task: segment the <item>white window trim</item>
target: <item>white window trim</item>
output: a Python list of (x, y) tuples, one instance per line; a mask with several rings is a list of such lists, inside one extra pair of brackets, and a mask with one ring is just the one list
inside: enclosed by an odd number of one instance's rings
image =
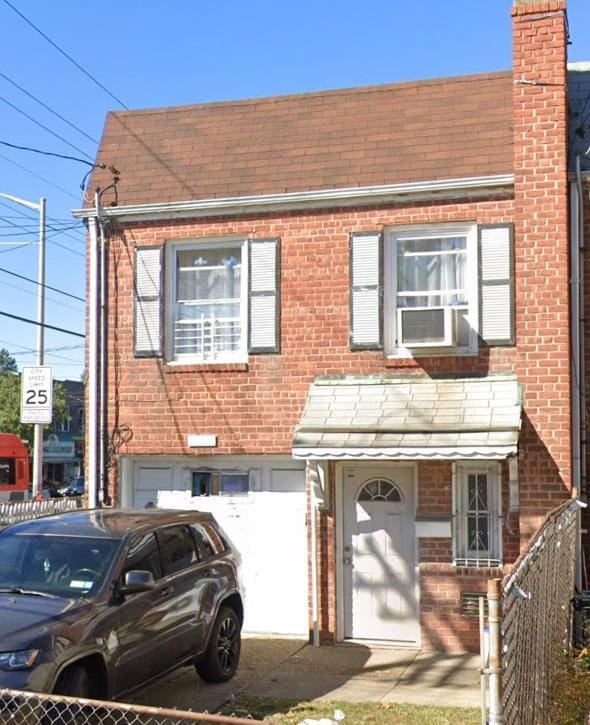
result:
[[(453, 563), (457, 566), (495, 567), (502, 565), (503, 558), (502, 543), (502, 507), (501, 466), (500, 462), (453, 462), (452, 477), (453, 534), (452, 545)], [(470, 552), (466, 551), (467, 529), (466, 507), (467, 493), (467, 475), (478, 473), (485, 473), (488, 477), (488, 497), (490, 513), (490, 539), (492, 546), (491, 556), (469, 556)]]
[[(410, 225), (387, 228), (385, 235), (384, 264), (384, 342), (385, 356), (389, 358), (413, 358), (419, 356), (473, 356), (478, 354), (479, 306), (478, 293), (478, 231), (476, 223), (438, 223), (434, 224)], [(441, 235), (466, 235), (466, 259), (465, 276), (468, 305), (467, 321), (470, 327), (469, 342), (468, 346), (446, 347), (416, 348), (412, 349), (396, 344), (397, 306), (397, 256), (395, 252), (396, 239), (412, 237), (437, 237)]]
[[(232, 236), (169, 241), (166, 245), (166, 286), (167, 290), (165, 343), (166, 361), (170, 365), (245, 363), (248, 361), (248, 289), (249, 269), (248, 240), (241, 237)], [(232, 353), (226, 353), (212, 357), (203, 357), (199, 355), (186, 355), (176, 358), (174, 354), (173, 336), (174, 332), (174, 316), (177, 284), (176, 267), (176, 255), (178, 251), (184, 251), (192, 249), (207, 249), (230, 246), (242, 249), (240, 293), (241, 309), (240, 320), (242, 332), (240, 349)]]

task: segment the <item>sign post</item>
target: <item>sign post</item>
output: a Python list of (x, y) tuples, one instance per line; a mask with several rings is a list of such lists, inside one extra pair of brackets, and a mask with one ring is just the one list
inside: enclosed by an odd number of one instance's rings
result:
[(42, 474), (43, 452), (42, 448), (43, 436), (43, 425), (50, 424), (52, 420), (53, 397), (52, 370), (50, 366), (41, 365), (34, 367), (23, 367), (21, 373), (21, 423), (34, 423), (33, 479), (32, 494), (34, 499), (42, 490)]

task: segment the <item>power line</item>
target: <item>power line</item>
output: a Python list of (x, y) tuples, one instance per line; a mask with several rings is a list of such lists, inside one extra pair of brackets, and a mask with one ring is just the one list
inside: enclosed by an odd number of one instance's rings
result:
[(71, 148), (86, 156), (89, 160), (93, 158), (91, 156), (74, 144), (73, 144), (59, 134), (54, 131), (44, 124), (40, 122), (4, 97), (0, 95), (0, 100), (10, 107), (35, 124), (61, 141)]
[(8, 0), (4, 0), (5, 3), (30, 26), (37, 32), (59, 52), (65, 57), (82, 72), (120, 105), (127, 110), (130, 110), (123, 102), (112, 93), (101, 83), (53, 41), (31, 21), (16, 8)]
[(47, 289), (52, 291), (74, 299), (85, 303), (87, 301), (85, 299), (51, 286), (47, 284), (43, 284), (33, 279), (12, 271), (2, 267), (0, 267), (0, 272), (4, 273), (37, 285), (42, 286)]
[[(46, 227), (55, 233), (47, 235), (47, 241), (52, 244), (70, 252), (78, 256), (85, 258), (85, 254), (79, 252), (73, 249), (54, 240), (53, 237), (63, 233), (63, 231), (52, 227), (49, 225)], [(23, 228), (17, 224), (4, 217), (0, 216), (0, 221), (5, 221), (13, 227), (18, 229)], [(13, 236), (18, 236), (20, 232), (15, 232)], [(30, 230), (26, 230), (27, 235), (31, 233)], [(75, 241), (79, 242), (81, 241), (76, 239)]]
[[(49, 348), (45, 348), (44, 353), (53, 352), (68, 351), (73, 350), (77, 350), (84, 349), (85, 345), (71, 345), (67, 346), (62, 346)], [(26, 347), (5, 341), (5, 343), (15, 347), (19, 347), (21, 351), (13, 352), (8, 352), (9, 355), (13, 356), (32, 353), (36, 353), (38, 351), (35, 349)]]
[[(9, 287), (17, 290), (23, 293), (36, 297), (36, 293), (34, 291), (28, 290), (21, 286), (8, 283), (9, 282), (4, 282), (2, 287)], [(48, 297), (48, 301), (65, 308), (72, 310), (76, 312), (80, 312), (79, 308), (76, 308), (71, 305), (55, 300), (52, 298)]]
[(75, 250), (67, 246), (48, 238), (49, 243), (53, 245), (63, 249), (83, 258), (85, 258), (86, 255)]
[(6, 146), (14, 149), (27, 151), (38, 154), (53, 157), (80, 162), (92, 167), (93, 168), (106, 168), (106, 164), (95, 164), (80, 158), (39, 149), (33, 147), (23, 146), (0, 140), (0, 145)]
[(19, 245), (12, 248), (4, 250), (0, 250), (0, 254), (2, 254), (10, 252), (15, 251), (22, 248), (31, 246), (35, 244), (37, 242), (29, 242), (25, 243), (15, 242), (15, 245)]
[(43, 324), (31, 319), (5, 312), (0, 310), (0, 315), (13, 319), (49, 329), (82, 338), (86, 338), (84, 334), (76, 332), (59, 327), (53, 326), (46, 323)]
[[(78, 243), (85, 243), (85, 239), (76, 238), (67, 232), (71, 230), (85, 235), (85, 229), (84, 225), (76, 222), (60, 229), (46, 224), (46, 227), (67, 237)], [(25, 212), (19, 209), (17, 209), (19, 216), (2, 215), (0, 219), (12, 224), (9, 220), (12, 218), (37, 220), (37, 224), (32, 226), (36, 229), (38, 229), (38, 218), (34, 215)], [(15, 206), (0, 200), (0, 205), (4, 207), (12, 210)], [(22, 225), (21, 223), (20, 227), (24, 229), (28, 227), (28, 225)], [(54, 217), (46, 217), (52, 221)], [(16, 236), (21, 233), (15, 233)], [(81, 230), (77, 228), (82, 227)]]
[(98, 145), (98, 141), (89, 135), (73, 123), (28, 91), (6, 75), (0, 72), (0, 76), (30, 98), (32, 99), (72, 128), (84, 136), (93, 143)]
[(0, 158), (8, 162), (14, 166), (49, 185), (75, 200), (79, 203), (80, 202), (80, 198), (69, 191), (57, 185), (51, 181), (41, 176), (35, 172), (9, 158), (2, 154), (0, 154)]

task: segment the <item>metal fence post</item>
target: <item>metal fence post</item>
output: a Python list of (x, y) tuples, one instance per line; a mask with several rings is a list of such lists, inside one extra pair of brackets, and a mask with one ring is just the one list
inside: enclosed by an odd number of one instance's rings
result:
[(489, 637), (489, 662), (488, 666), (489, 684), (489, 725), (503, 723), (502, 702), (502, 667), (500, 602), (501, 598), (501, 579), (490, 579), (488, 583), (487, 593), (488, 607)]

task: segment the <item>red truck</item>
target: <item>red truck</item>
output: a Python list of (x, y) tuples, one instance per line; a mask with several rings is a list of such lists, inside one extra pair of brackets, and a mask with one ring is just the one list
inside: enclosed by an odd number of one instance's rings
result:
[(6, 433), (0, 433), (0, 500), (17, 500), (27, 498), (29, 489), (29, 454), (27, 446), (17, 435)]

